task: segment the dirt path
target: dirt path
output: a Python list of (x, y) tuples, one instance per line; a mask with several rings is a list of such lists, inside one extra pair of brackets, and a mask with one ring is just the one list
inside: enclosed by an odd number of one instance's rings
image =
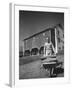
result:
[[(22, 60), (22, 64), (19, 65), (19, 79), (30, 79), (30, 78), (48, 78), (49, 76), (48, 76), (48, 72), (44, 69), (41, 68), (41, 60), (39, 60), (39, 57), (34, 57), (34, 58), (30, 57), (30, 58), (28, 57), (28, 59), (24, 59)], [(59, 56), (57, 56), (57, 59), (64, 62), (64, 56), (63, 55), (62, 56), (59, 55)], [(58, 75), (58, 77), (65, 76), (63, 74)], [(31, 59), (31, 60), (30, 60)]]

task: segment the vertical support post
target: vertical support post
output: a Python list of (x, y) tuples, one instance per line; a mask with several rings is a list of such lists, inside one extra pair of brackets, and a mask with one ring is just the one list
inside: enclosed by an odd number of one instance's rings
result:
[(44, 47), (43, 56), (45, 56), (45, 44)]
[(50, 39), (50, 43), (51, 41), (51, 29), (49, 32), (50, 38), (49, 36)]
[(55, 49), (56, 53), (58, 53), (58, 49), (57, 42), (57, 31), (55, 27)]

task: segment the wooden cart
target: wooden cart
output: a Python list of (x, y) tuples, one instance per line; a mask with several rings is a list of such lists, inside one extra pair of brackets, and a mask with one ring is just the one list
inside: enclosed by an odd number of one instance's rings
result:
[(41, 56), (42, 64), (43, 68), (47, 71), (48, 71), (49, 75), (49, 77), (52, 77), (57, 76), (57, 73), (54, 72), (55, 69), (59, 67), (62, 67), (62, 62), (60, 62), (57, 60), (55, 55), (52, 56), (42, 57)]

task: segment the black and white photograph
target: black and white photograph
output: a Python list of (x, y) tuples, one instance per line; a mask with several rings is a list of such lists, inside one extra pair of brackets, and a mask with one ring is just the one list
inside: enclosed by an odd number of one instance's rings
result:
[(21, 80), (25, 79), (29, 79), (46, 78), (59, 78), (64, 77), (64, 13), (62, 12), (51, 12), (41, 11), (19, 10), (19, 79)]

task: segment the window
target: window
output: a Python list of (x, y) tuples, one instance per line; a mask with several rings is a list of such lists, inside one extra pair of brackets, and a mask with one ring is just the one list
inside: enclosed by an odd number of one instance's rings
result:
[(58, 42), (60, 43), (60, 38), (58, 38)]
[(43, 36), (45, 36), (45, 33), (43, 33)]

